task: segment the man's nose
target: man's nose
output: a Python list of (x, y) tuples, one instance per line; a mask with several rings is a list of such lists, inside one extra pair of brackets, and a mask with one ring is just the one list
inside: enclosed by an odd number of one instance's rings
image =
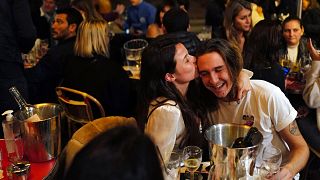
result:
[(211, 73), (210, 76), (210, 82), (213, 84), (217, 83), (219, 80), (219, 79), (216, 73)]

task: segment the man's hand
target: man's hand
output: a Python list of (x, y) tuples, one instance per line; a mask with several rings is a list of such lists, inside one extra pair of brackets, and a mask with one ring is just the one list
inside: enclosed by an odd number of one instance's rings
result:
[(285, 167), (282, 167), (280, 171), (278, 173), (271, 177), (272, 180), (292, 180), (294, 176), (288, 167), (284, 166)]

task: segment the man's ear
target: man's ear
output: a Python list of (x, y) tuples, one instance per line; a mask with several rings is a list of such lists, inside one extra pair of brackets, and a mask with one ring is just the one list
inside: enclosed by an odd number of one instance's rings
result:
[(74, 24), (70, 24), (69, 26), (69, 30), (71, 33), (75, 32), (76, 34), (76, 31), (77, 25), (73, 23)]
[(176, 79), (174, 75), (170, 73), (166, 73), (165, 78), (166, 81), (171, 82), (175, 81), (175, 79)]

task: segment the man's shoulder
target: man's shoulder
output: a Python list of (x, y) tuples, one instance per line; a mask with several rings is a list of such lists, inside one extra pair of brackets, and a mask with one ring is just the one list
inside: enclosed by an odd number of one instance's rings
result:
[(146, 8), (153, 10), (156, 10), (155, 6), (153, 4), (143, 1), (140, 5), (141, 7)]
[(281, 92), (280, 88), (276, 86), (275, 85), (263, 80), (251, 80), (250, 82), (252, 87), (252, 91), (253, 91), (257, 94), (265, 95), (267, 96), (275, 94), (275, 92)]

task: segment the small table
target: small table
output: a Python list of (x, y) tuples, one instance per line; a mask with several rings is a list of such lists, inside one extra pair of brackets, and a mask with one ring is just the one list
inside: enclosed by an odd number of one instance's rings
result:
[[(34, 163), (35, 162), (30, 162), (31, 166), (30, 165), (30, 170), (29, 174), (28, 179), (35, 180), (42, 180), (46, 178), (51, 172), (54, 168), (57, 160), (53, 159), (52, 160), (44, 162)], [(7, 174), (7, 168), (9, 164), (8, 159), (7, 152), (4, 139), (0, 139), (0, 148), (2, 152), (2, 167), (4, 178), (2, 179), (8, 179)]]

